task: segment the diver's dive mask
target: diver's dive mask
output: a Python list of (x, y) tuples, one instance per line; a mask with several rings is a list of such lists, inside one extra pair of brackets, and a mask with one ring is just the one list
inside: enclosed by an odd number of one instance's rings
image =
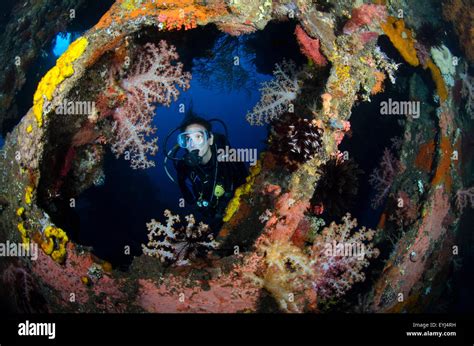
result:
[(186, 131), (179, 134), (177, 138), (177, 141), (180, 147), (187, 149), (190, 151), (198, 150), (202, 148), (206, 144), (208, 140), (208, 135), (207, 131), (199, 130), (193, 130), (191, 131)]

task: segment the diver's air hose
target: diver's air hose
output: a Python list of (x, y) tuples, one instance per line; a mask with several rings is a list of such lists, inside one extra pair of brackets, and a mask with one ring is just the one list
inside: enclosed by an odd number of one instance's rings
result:
[(173, 151), (177, 151), (178, 148), (179, 150), (179, 145), (176, 144), (165, 156), (164, 163), (164, 168), (167, 175), (171, 181), (177, 184), (176, 180), (173, 178), (168, 169), (167, 164), (168, 158), (171, 154)]

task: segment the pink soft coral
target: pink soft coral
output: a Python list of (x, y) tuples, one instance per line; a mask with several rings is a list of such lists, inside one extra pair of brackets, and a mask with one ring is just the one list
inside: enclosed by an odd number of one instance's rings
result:
[(115, 139), (112, 145), (112, 150), (118, 157), (129, 152), (131, 167), (135, 169), (144, 169), (154, 166), (154, 162), (148, 159), (148, 155), (154, 155), (158, 149), (156, 142), (158, 138), (147, 139), (157, 131), (152, 125), (152, 121), (155, 111), (155, 104), (159, 103), (169, 107), (171, 102), (177, 100), (179, 93), (178, 86), (184, 90), (188, 89), (191, 76), (189, 72), (183, 72), (183, 67), (181, 63), (173, 64), (171, 63), (179, 57), (174, 46), (169, 46), (163, 39), (157, 47), (149, 42), (145, 45), (143, 54), (139, 56), (138, 60), (127, 77), (123, 80), (121, 85), (127, 96), (124, 104), (116, 109), (113, 115), (114, 121), (113, 130)]
[(346, 34), (350, 34), (358, 30), (362, 27), (366, 26), (370, 26), (371, 24), (378, 25), (380, 22), (385, 20), (387, 16), (387, 12), (384, 5), (364, 4), (359, 7), (354, 9), (353, 8), (351, 19), (344, 25), (343, 32)]
[(386, 148), (383, 155), (379, 168), (376, 168), (370, 176), (369, 181), (376, 191), (376, 195), (372, 201), (372, 206), (374, 209), (378, 207), (382, 204), (384, 200), (387, 196), (391, 188), (394, 179), (396, 175), (400, 170), (400, 162), (396, 158), (391, 152), (390, 150)]
[(304, 30), (300, 25), (297, 25), (295, 32), (301, 51), (304, 55), (310, 59), (319, 66), (323, 66), (327, 65), (327, 61), (325, 57), (321, 54), (320, 49), (320, 43), (319, 39), (315, 38), (311, 38)]

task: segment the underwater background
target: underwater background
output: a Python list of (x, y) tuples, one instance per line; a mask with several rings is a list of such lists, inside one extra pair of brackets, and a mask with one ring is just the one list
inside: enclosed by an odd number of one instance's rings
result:
[[(206, 119), (217, 118), (225, 122), (231, 145), (235, 148), (256, 148), (259, 154), (269, 150), (268, 140), (272, 125), (250, 126), (244, 115), (261, 100), (261, 84), (272, 80), (275, 64), (291, 59), (299, 69), (312, 69), (315, 65), (301, 50), (294, 32), (298, 24), (294, 21), (275, 22), (271, 21), (261, 30), (244, 35), (236, 36), (220, 31), (216, 26), (210, 25), (187, 31), (172, 31), (158, 34), (155, 29), (145, 28), (134, 41), (142, 44), (166, 39), (175, 46), (184, 70), (192, 73), (190, 88), (181, 92), (178, 99), (168, 107), (158, 104), (153, 122), (157, 129), (159, 151), (154, 157), (155, 167), (145, 170), (133, 170), (124, 158), (117, 159), (109, 148), (105, 149), (102, 179), (78, 196), (75, 208), (69, 208), (69, 199), (61, 196), (41, 205), (55, 224), (66, 231), (71, 240), (82, 246), (91, 247), (93, 255), (111, 263), (113, 267), (124, 274), (129, 270), (135, 257), (142, 255), (142, 244), (147, 241), (146, 223), (153, 219), (160, 219), (167, 208), (174, 213), (187, 214), (191, 209), (177, 207), (181, 196), (178, 186), (170, 180), (165, 171), (165, 140), (170, 132), (179, 126), (187, 111), (192, 111)], [(438, 103), (431, 95), (436, 92), (437, 86), (429, 70), (407, 64), (402, 56), (386, 35), (381, 35), (377, 40), (377, 45), (389, 59), (400, 66), (396, 72), (396, 84), (385, 81), (384, 91), (371, 96), (370, 102), (355, 101), (350, 118), (350, 129), (338, 147), (341, 152), (347, 151), (361, 172), (356, 180), (356, 190), (341, 202), (345, 210), (358, 220), (359, 224), (375, 230), (387, 205), (370, 206), (376, 193), (370, 181), (370, 174), (378, 167), (386, 148), (392, 148), (397, 138), (401, 141), (404, 135), (405, 116), (380, 116), (380, 103), (388, 99), (408, 101), (417, 91), (417, 100), (423, 104), (424, 116), (435, 122), (439, 117), (437, 111)], [(56, 60), (79, 38), (98, 22), (115, 1), (77, 1), (75, 19), (68, 23), (47, 23), (58, 17), (64, 3), (55, 2), (48, 10), (39, 11), (37, 27), (51, 25), (41, 36), (43, 44), (33, 47), (20, 46), (26, 52), (34, 50), (21, 83), (11, 77), (1, 85), (4, 90), (20, 83), (14, 96), (15, 106), (10, 108), (1, 126), (0, 149), (4, 147), (6, 135), (19, 125), (22, 117), (33, 105), (33, 96), (42, 76), (56, 64)], [(474, 312), (474, 300), (471, 293), (474, 287), (474, 240), (472, 230), (474, 218), (471, 208), (459, 218), (459, 242), (464, 243), (462, 264), (455, 270), (450, 269), (449, 289), (442, 295), (446, 302), (440, 311)], [(441, 1), (422, 2), (406, 6), (420, 6), (443, 37), (442, 43), (455, 56), (465, 56), (454, 27), (441, 18)], [(1, 7), (0, 27), (7, 29), (12, 14), (22, 10), (15, 9), (16, 1), (3, 1)], [(381, 253), (380, 262), (369, 269), (367, 275), (381, 271), (393, 248), (389, 241), (383, 241), (379, 247)], [(467, 139), (464, 161), (472, 160), (472, 123), (464, 122), (463, 132)], [(474, 172), (470, 163), (462, 174), (464, 187), (474, 184)], [(33, 43), (38, 32), (33, 29), (27, 34), (22, 30), (14, 40)], [(317, 83), (324, 83), (329, 74), (329, 66), (317, 75), (316, 89), (321, 93), (324, 87)], [(352, 302), (356, 300), (357, 294), (369, 289), (372, 282), (366, 280), (354, 288)], [(330, 1), (322, 1), (318, 10), (325, 11), (332, 6)], [(328, 224), (335, 219), (327, 212), (322, 216)], [(176, 133), (169, 138), (168, 149), (176, 143)], [(237, 56), (241, 59), (237, 66), (227, 63)], [(214, 122), (216, 132), (224, 133), (222, 126)], [(175, 176), (173, 165), (168, 161), (168, 170)], [(123, 251), (125, 246), (131, 246), (131, 256)], [(26, 15), (17, 19), (26, 22), (32, 19)], [(342, 19), (338, 19), (337, 30), (342, 31)], [(1, 53), (6, 55), (13, 49), (11, 45)], [(179, 111), (183, 104), (185, 111)]]

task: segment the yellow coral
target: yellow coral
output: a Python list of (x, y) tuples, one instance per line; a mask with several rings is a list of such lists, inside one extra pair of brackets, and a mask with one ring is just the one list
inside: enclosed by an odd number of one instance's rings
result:
[(73, 75), (74, 71), (72, 63), (83, 54), (88, 44), (88, 40), (83, 36), (72, 43), (66, 51), (57, 61), (56, 66), (49, 70), (43, 78), (42, 78), (34, 95), (33, 106), (33, 111), (39, 127), (41, 127), (43, 123), (43, 113), (44, 97), (48, 100), (52, 100), (54, 92), (59, 84), (63, 82), (67, 78)]
[(104, 272), (111, 273), (112, 271), (112, 264), (110, 262), (104, 261), (105, 262), (101, 264), (103, 265), (101, 265)]
[(335, 73), (330, 79), (328, 87), (328, 91), (333, 94), (337, 94), (341, 92), (344, 94), (352, 93), (356, 83), (355, 79), (351, 77), (351, 66), (347, 65), (341, 57), (337, 56), (334, 61), (334, 65)]
[(48, 255), (51, 255), (52, 259), (57, 262), (63, 262), (66, 255), (66, 245), (69, 239), (66, 234), (62, 229), (51, 226), (47, 226), (43, 234), (46, 239), (41, 245), (42, 250)]
[(337, 64), (336, 67), (336, 72), (338, 79), (343, 80), (350, 78), (350, 66), (346, 65)]
[(27, 186), (25, 192), (25, 203), (27, 204), (31, 204), (32, 200), (33, 187), (31, 186)]
[(62, 246), (57, 250), (53, 251), (53, 252), (51, 255), (52, 259), (57, 262), (63, 262), (65, 258), (66, 254), (66, 250), (64, 246)]
[(27, 126), (26, 131), (27, 133), (31, 133), (33, 129), (31, 124)]
[(271, 293), (278, 303), (282, 310), (289, 312), (296, 312), (301, 311), (301, 307), (299, 307), (291, 297), (301, 293), (311, 285), (312, 281), (310, 279), (313, 273), (311, 266), (310, 258), (299, 248), (290, 242), (284, 242), (278, 241), (265, 244), (259, 244), (258, 251), (265, 254), (265, 263), (267, 268), (264, 273), (263, 277), (258, 277), (255, 281)]
[(128, 11), (132, 11), (136, 9), (140, 4), (140, 1), (138, 0), (125, 0), (120, 6), (124, 9)]
[(413, 35), (412, 30), (405, 28), (405, 23), (402, 19), (398, 19), (394, 17), (390, 16), (385, 23), (381, 24), (381, 27), (392, 43), (402, 56), (410, 65), (415, 66), (419, 66), (419, 60), (415, 49)]
[(24, 247), (29, 245), (30, 243), (30, 239), (28, 237), (22, 236), (22, 244)]
[(18, 230), (23, 237), (24, 237), (28, 236), (26, 234), (26, 230), (24, 226), (23, 222), (22, 222), (17, 225)]
[(17, 225), (18, 231), (19, 231), (21, 235), (22, 243), (24, 245), (29, 245), (30, 241), (30, 240), (27, 234), (27, 230), (25, 228), (23, 223), (22, 222)]
[(17, 216), (22, 216), (24, 212), (25, 208), (24, 210), (24, 207), (19, 207), (21, 208), (18, 208), (16, 212)]
[(228, 222), (237, 211), (240, 205), (240, 196), (247, 194), (251, 191), (256, 176), (260, 173), (261, 169), (261, 160), (258, 160), (256, 165), (250, 169), (250, 175), (246, 179), (246, 183), (235, 190), (234, 196), (228, 204), (223, 219), (224, 222)]
[(87, 276), (82, 276), (81, 278), (81, 282), (85, 285), (90, 285), (91, 281), (89, 277)]
[(223, 221), (226, 222), (228, 222), (237, 211), (239, 209), (240, 203), (240, 196), (235, 195), (229, 203), (226, 208), (224, 218), (223, 216)]
[(54, 246), (54, 242), (52, 238), (49, 238), (41, 244), (41, 247), (44, 252), (48, 255), (51, 255), (52, 251), (53, 253)]

